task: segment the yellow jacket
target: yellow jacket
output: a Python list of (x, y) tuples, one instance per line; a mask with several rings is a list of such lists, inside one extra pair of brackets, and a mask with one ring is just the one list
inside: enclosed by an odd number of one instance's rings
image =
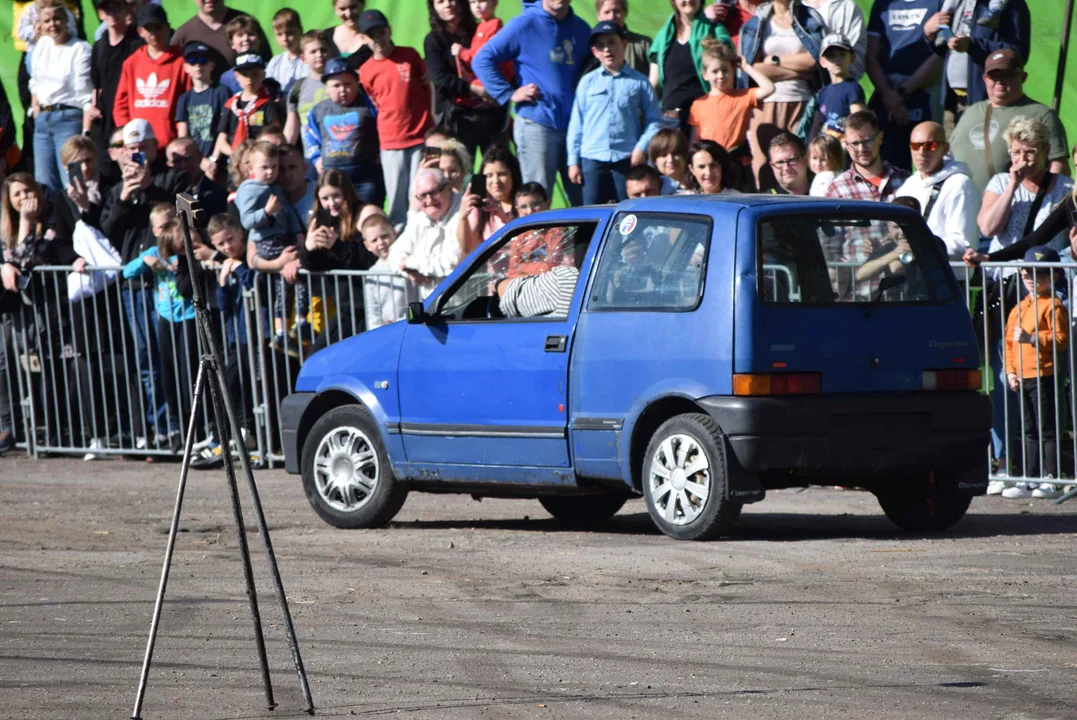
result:
[[(1054, 297), (1037, 297), (1030, 294), (1011, 310), (1005, 328), (1005, 363), (1007, 375), (1014, 374), (1022, 378), (1033, 378), (1039, 376), (1052, 376), (1055, 372), (1054, 363), (1056, 354), (1061, 362), (1068, 340), (1069, 316), (1061, 301)], [(1018, 325), (1019, 316), (1021, 329), (1037, 338), (1035, 343), (1015, 343), (1013, 338), (1014, 330)]]

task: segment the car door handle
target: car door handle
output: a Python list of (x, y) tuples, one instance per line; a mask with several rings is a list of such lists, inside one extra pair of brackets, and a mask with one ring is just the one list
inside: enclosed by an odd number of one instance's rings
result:
[(546, 337), (544, 351), (552, 353), (562, 353), (566, 351), (567, 345), (567, 336), (561, 335), (551, 335)]

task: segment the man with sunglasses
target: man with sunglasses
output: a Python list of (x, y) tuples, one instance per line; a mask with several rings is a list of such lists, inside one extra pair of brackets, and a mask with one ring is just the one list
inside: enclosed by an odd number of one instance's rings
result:
[(945, 243), (949, 257), (957, 261), (979, 236), (976, 220), (980, 207), (980, 194), (969, 176), (968, 166), (950, 156), (943, 126), (935, 122), (924, 122), (913, 128), (909, 145), (916, 170), (897, 192), (897, 197), (912, 197), (918, 201), (930, 230)]
[(417, 174), (414, 191), (421, 212), (409, 214), (409, 220), (404, 230), (390, 248), (388, 260), (390, 267), (408, 276), (417, 287), (421, 299), (426, 299), (442, 279), (451, 273), (461, 258), (461, 251), (457, 236), (460, 215), (461, 197), (453, 188), (443, 173), (436, 169), (424, 169)]
[(1068, 145), (1064, 128), (1054, 110), (1026, 96), (1023, 88), (1028, 76), (1024, 69), (1024, 59), (1012, 49), (1002, 49), (991, 54), (985, 62), (983, 79), (987, 89), (987, 99), (969, 106), (957, 124), (950, 138), (954, 157), (968, 165), (973, 182), (982, 193), (994, 174), (1008, 172), (1011, 164), (1008, 147), (1003, 135), (1012, 120), (1018, 116), (1027, 116), (1041, 121), (1048, 127), (1050, 150), (1048, 171), (1069, 176)]

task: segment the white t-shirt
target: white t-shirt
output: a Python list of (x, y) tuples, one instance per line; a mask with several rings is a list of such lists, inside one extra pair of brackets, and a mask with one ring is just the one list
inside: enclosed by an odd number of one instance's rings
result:
[(281, 93), (285, 98), (297, 79), (309, 77), (309, 67), (303, 60), (301, 56), (291, 57), (289, 53), (285, 51), (273, 57), (267, 65), (266, 76), (274, 79), (281, 85)]
[(808, 194), (813, 197), (825, 197), (828, 190), (836, 174), (831, 171), (825, 171), (815, 175)]
[[(994, 252), (1008, 247), (1024, 236), (1024, 230), (1035, 199), (1035, 193), (1027, 189), (1022, 182), (1015, 192), (1007, 222), (1006, 228), (992, 238), (988, 252)], [(1057, 204), (1072, 194), (1074, 183), (1071, 178), (1058, 174), (1052, 187), (1046, 195), (1037, 213), (1031, 229), (1035, 229), (1043, 223)], [(985, 191), (1001, 195), (1009, 183), (1009, 173), (998, 173), (990, 179)], [(1061, 252), (1068, 250), (1068, 234), (1062, 231), (1049, 243), (1051, 247)], [(1005, 270), (1004, 275), (1012, 274), (1014, 270)]]

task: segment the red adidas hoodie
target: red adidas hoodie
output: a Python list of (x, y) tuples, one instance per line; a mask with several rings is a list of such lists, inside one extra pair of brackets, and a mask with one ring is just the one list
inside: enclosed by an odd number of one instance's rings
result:
[(116, 127), (121, 128), (132, 119), (140, 118), (148, 121), (153, 128), (161, 150), (176, 137), (174, 117), (180, 96), (190, 88), (190, 80), (183, 69), (183, 57), (177, 48), (166, 48), (157, 59), (150, 58), (147, 47), (143, 46), (130, 55), (123, 63), (119, 84), (116, 92), (113, 113)]

